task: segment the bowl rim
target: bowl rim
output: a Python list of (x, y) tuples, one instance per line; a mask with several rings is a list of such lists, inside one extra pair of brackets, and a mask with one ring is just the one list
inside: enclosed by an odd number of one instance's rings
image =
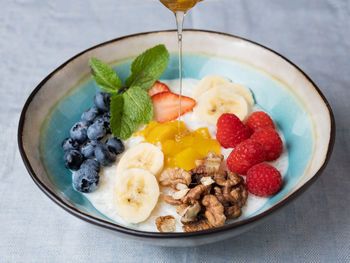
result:
[(252, 223), (273, 213), (289, 203), (306, 190), (320, 175), (327, 165), (334, 147), (335, 139), (335, 119), (330, 104), (317, 86), (306, 73), (301, 70), (298, 66), (282, 55), (275, 51), (263, 45), (242, 37), (226, 33), (216, 31), (192, 29), (186, 29), (185, 32), (197, 32), (229, 37), (245, 41), (262, 48), (273, 53), (286, 61), (301, 73), (312, 85), (325, 104), (329, 112), (331, 125), (330, 136), (326, 156), (321, 166), (315, 174), (298, 189), (285, 199), (277, 203), (265, 211), (254, 216), (243, 220), (224, 225), (220, 227), (194, 232), (177, 232), (173, 233), (151, 232), (137, 230), (122, 226), (93, 216), (83, 212), (68, 204), (47, 187), (41, 181), (34, 171), (24, 150), (22, 137), (25, 120), (25, 116), (28, 108), (35, 96), (48, 80), (68, 64), (87, 52), (124, 39), (143, 36), (150, 34), (176, 32), (176, 30), (166, 30), (152, 31), (133, 34), (120, 37), (95, 45), (83, 51), (72, 57), (58, 67), (43, 79), (30, 94), (25, 103), (21, 112), (18, 127), (17, 140), (20, 153), (26, 168), (32, 179), (39, 188), (55, 203), (71, 214), (83, 220), (98, 226), (119, 232), (144, 238), (179, 238), (201, 236), (213, 234), (228, 230), (232, 230)]

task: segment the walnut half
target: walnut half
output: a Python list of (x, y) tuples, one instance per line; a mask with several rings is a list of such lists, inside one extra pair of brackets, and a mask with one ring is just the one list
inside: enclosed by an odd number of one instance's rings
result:
[(173, 189), (178, 191), (177, 187), (180, 183), (181, 184), (188, 186), (191, 182), (191, 174), (188, 172), (180, 168), (176, 167), (177, 168), (168, 168), (163, 171), (160, 176), (159, 179), (160, 184), (164, 186), (169, 186)]
[(224, 207), (214, 195), (205, 195), (202, 201), (203, 206), (207, 207), (206, 208), (205, 215), (208, 220), (209, 223), (214, 227), (218, 227), (224, 225), (226, 218), (224, 214)]
[(207, 155), (204, 159), (196, 160), (195, 163), (197, 167), (204, 167), (207, 174), (212, 175), (213, 175), (219, 171), (221, 167), (224, 157), (223, 155), (219, 155), (212, 151), (207, 154)]
[(174, 232), (176, 229), (176, 222), (174, 217), (170, 215), (166, 216), (161, 216), (157, 217), (155, 223), (157, 227), (157, 229), (161, 232)]
[(212, 227), (208, 221), (207, 219), (201, 219), (201, 220), (193, 222), (185, 223), (182, 227), (182, 229), (186, 232), (192, 232), (206, 230), (212, 228)]
[(197, 201), (192, 205), (190, 205), (182, 204), (178, 206), (176, 212), (181, 216), (181, 221), (182, 223), (186, 223), (194, 221), (196, 221), (198, 213), (201, 211), (201, 207), (198, 201)]

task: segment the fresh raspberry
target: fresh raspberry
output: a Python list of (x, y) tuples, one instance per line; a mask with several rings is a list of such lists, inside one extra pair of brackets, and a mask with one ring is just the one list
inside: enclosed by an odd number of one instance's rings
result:
[(281, 189), (282, 183), (282, 177), (280, 173), (277, 169), (270, 165), (265, 163), (261, 163), (254, 166), (248, 170), (246, 178), (246, 183), (248, 191), (256, 196), (265, 197), (272, 195), (276, 193)]
[(249, 139), (242, 142), (235, 147), (227, 159), (227, 165), (230, 170), (236, 173), (244, 175), (246, 174), (249, 168), (256, 164), (263, 162), (265, 159), (265, 153), (261, 144), (253, 140)]
[(240, 120), (236, 115), (228, 113), (223, 113), (219, 118), (217, 122), (217, 130), (216, 139), (218, 140), (222, 147), (226, 148), (230, 148), (234, 147), (241, 142), (247, 139), (251, 136), (251, 132)]
[(264, 112), (260, 111), (259, 111), (252, 113), (248, 118), (246, 124), (252, 131), (256, 131), (260, 129), (269, 128), (274, 128), (274, 124), (273, 121), (269, 115)]
[(256, 141), (260, 143), (263, 147), (265, 152), (266, 152), (266, 159), (267, 161), (271, 161), (275, 160), (280, 156), (282, 151), (283, 145), (282, 141), (279, 135), (274, 129), (270, 128), (266, 128), (266, 129), (259, 130), (254, 133), (251, 137), (251, 139)]

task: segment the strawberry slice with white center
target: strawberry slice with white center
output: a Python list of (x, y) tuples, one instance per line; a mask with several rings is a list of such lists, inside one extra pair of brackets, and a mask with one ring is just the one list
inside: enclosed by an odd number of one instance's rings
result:
[(164, 92), (170, 92), (170, 90), (168, 86), (162, 82), (158, 81), (156, 81), (153, 86), (149, 89), (148, 93), (151, 97), (156, 94)]
[[(151, 98), (153, 103), (154, 111), (154, 118), (157, 122), (162, 123), (174, 120), (178, 118), (179, 112), (179, 105), (180, 95), (170, 92), (163, 92), (152, 96)], [(190, 97), (182, 96), (181, 99), (181, 115), (182, 115), (192, 110), (196, 106), (196, 101)]]

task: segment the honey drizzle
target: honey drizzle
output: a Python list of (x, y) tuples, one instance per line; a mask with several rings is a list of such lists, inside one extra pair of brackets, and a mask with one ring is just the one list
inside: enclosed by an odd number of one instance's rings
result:
[[(192, 7), (196, 5), (197, 1), (198, 2), (203, 0), (161, 0), (159, 1), (175, 14), (176, 21), (177, 27), (178, 52), (178, 57), (179, 57), (178, 61), (179, 67), (179, 105), (178, 120), (181, 121), (181, 109), (182, 87), (182, 36), (184, 17), (187, 11), (191, 9)], [(180, 133), (180, 128), (178, 125), (178, 130)]]

